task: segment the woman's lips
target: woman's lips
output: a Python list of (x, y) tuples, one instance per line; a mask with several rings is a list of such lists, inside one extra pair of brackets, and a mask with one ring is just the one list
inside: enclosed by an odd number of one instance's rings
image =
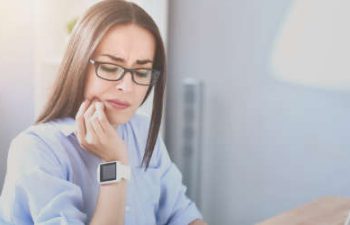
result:
[(129, 107), (131, 105), (127, 102), (122, 101), (115, 99), (109, 99), (111, 100), (106, 100), (106, 102), (108, 102), (113, 108), (121, 110), (119, 109), (125, 109)]

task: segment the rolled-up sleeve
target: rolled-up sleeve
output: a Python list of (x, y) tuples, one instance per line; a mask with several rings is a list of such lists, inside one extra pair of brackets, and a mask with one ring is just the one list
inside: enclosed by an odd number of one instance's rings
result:
[(182, 182), (182, 175), (178, 168), (171, 160), (164, 144), (162, 140), (158, 139), (157, 147), (158, 153), (159, 164), (161, 169), (161, 193), (159, 205), (159, 209), (157, 214), (158, 224), (177, 225), (181, 225), (188, 224), (197, 218), (202, 220), (202, 216), (197, 208), (195, 203), (189, 199), (186, 195), (186, 188)]
[(4, 185), (0, 199), (0, 216), (3, 221), (8, 224), (21, 224), (25, 225), (34, 224), (46, 225), (53, 224), (62, 224), (77, 225), (85, 224), (87, 217), (83, 210), (83, 200), (81, 188), (77, 185), (67, 180), (67, 173), (63, 165), (53, 151), (53, 149), (37, 136), (34, 134), (21, 134), (12, 141), (8, 155), (6, 176)]

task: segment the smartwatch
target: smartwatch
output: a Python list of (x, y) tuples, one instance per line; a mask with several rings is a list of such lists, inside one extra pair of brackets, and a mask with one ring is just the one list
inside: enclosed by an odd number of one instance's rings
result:
[(116, 183), (117, 182), (121, 181), (122, 179), (129, 180), (130, 180), (130, 175), (131, 171), (130, 166), (124, 165), (121, 163), (117, 161), (111, 161), (113, 162), (108, 162), (100, 163), (97, 169), (97, 179), (100, 184)]

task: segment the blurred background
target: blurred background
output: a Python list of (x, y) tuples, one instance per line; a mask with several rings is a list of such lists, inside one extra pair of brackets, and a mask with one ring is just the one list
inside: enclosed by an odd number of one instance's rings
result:
[[(171, 156), (183, 172), (183, 179), (188, 188), (188, 195), (195, 200), (209, 224), (232, 225), (246, 225), (253, 224), (323, 196), (350, 196), (350, 180), (348, 176), (350, 169), (349, 133), (350, 121), (350, 43), (349, 17), (350, 2), (345, 0), (263, 0), (230, 1), (226, 0), (209, 1), (205, 0), (146, 0), (137, 2), (152, 15), (158, 24), (167, 46), (168, 64), (168, 83), (166, 110), (162, 133)], [(8, 1), (0, 0), (0, 113), (2, 121), (0, 128), (0, 182), (1, 188), (6, 169), (7, 152), (11, 139), (21, 131), (32, 124), (46, 98), (69, 36), (67, 26), (89, 6), (98, 0), (38, 0), (32, 1), (20, 0)], [(140, 111), (149, 114), (151, 102), (147, 103)]]

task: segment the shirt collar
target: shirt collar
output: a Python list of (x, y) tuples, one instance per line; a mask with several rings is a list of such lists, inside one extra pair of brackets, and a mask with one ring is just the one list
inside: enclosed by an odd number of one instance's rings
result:
[[(55, 122), (59, 128), (59, 129), (64, 135), (68, 137), (69, 135), (73, 134), (76, 130), (76, 120), (70, 117), (64, 117), (66, 118), (62, 118), (55, 120)], [(118, 133), (121, 133), (122, 125), (117, 128)]]
[(61, 132), (66, 136), (68, 136), (74, 133), (76, 129), (76, 126), (75, 119), (68, 117), (64, 118), (61, 118), (56, 120), (55, 122)]

